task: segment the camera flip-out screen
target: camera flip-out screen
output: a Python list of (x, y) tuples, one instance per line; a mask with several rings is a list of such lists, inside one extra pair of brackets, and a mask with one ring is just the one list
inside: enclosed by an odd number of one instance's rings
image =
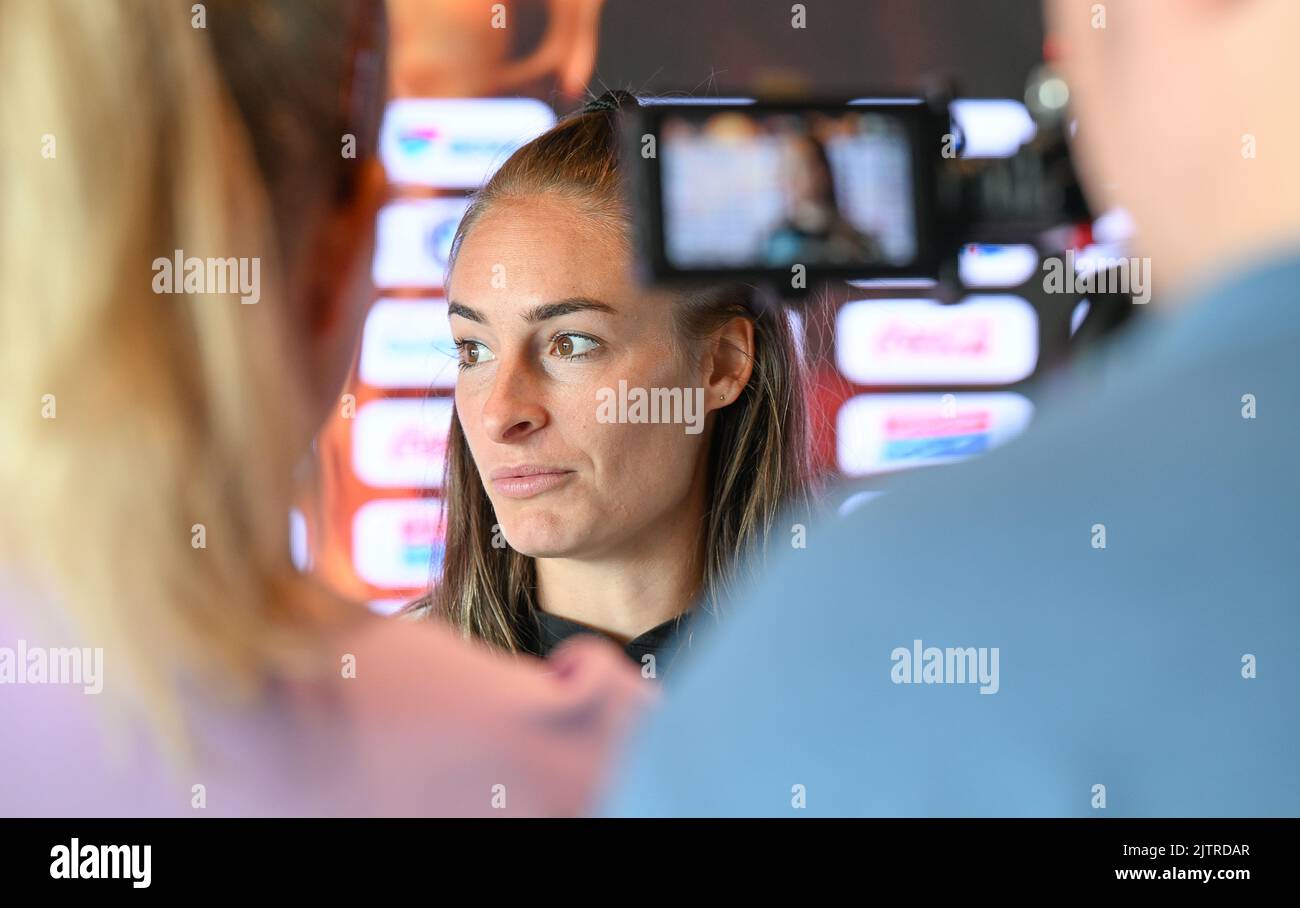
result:
[[(938, 263), (930, 234), (934, 160), (920, 152), (933, 125), (923, 104), (895, 103), (785, 107), (763, 104), (715, 106), (668, 106), (645, 108), (636, 170), (641, 172), (636, 211), (642, 256), (655, 277), (765, 277), (787, 283), (796, 265), (815, 275), (852, 277), (933, 275)], [(654, 136), (654, 156), (644, 154), (648, 136)]]

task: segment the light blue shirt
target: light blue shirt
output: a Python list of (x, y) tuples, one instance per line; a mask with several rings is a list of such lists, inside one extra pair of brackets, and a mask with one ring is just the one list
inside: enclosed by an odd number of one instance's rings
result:
[(1085, 386), (1044, 405), (1039, 423), (1019, 440), (982, 459), (904, 479), (889, 494), (807, 530), (807, 548), (786, 550), (688, 657), (659, 712), (634, 741), (605, 812), (617, 815), (1300, 816), (1300, 258), (1294, 254), (1260, 263), (1166, 313), (1153, 312), (1095, 359)]

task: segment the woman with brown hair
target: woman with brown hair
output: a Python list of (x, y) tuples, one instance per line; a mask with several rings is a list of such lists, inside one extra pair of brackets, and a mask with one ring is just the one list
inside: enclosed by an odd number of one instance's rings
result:
[(659, 676), (677, 652), (693, 603), (710, 612), (745, 560), (761, 554), (781, 510), (806, 502), (809, 491), (808, 433), (799, 355), (785, 312), (755, 305), (746, 287), (729, 285), (670, 292), (643, 289), (633, 280), (628, 216), (617, 153), (620, 109), (638, 101), (622, 92), (607, 94), (514, 153), (475, 197), (454, 238), (447, 282), (449, 311), (460, 362), (444, 489), (448, 519), (442, 575), (415, 608), (501, 649), (545, 655), (560, 641), (584, 630), (618, 640), (647, 676)]

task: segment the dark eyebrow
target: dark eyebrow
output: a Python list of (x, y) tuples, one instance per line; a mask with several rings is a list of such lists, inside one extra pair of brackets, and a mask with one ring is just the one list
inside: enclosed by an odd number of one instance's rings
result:
[(458, 315), (464, 318), (483, 324), (487, 322), (486, 318), (476, 310), (462, 304), (455, 302), (450, 302), (448, 309), (449, 318), (452, 315)]
[[(614, 308), (600, 301), (583, 297), (572, 297), (537, 306), (525, 312), (523, 316), (526, 321), (533, 323), (547, 320), (581, 311), (594, 311), (615, 314)], [(456, 315), (485, 325), (488, 320), (483, 314), (472, 308), (457, 302), (450, 302), (448, 308), (449, 316)]]
[(610, 306), (597, 300), (581, 297), (572, 297), (541, 305), (535, 307), (524, 314), (525, 320), (529, 322), (539, 322), (581, 311), (598, 311), (613, 315), (616, 311)]

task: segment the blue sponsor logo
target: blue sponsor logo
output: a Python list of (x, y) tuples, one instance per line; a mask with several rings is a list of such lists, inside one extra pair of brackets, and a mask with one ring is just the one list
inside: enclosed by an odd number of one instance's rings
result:
[(403, 565), (407, 567), (431, 567), (435, 572), (441, 568), (445, 552), (445, 543), (439, 542), (434, 544), (414, 545), (407, 545), (402, 550), (401, 556)]
[(937, 458), (970, 456), (982, 453), (989, 449), (989, 437), (985, 432), (976, 434), (895, 440), (885, 443), (883, 460), (888, 461), (917, 460)]
[(451, 247), (459, 222), (458, 218), (444, 220), (436, 224), (430, 229), (427, 239), (427, 248), (429, 253), (444, 269), (447, 265), (450, 257)]

